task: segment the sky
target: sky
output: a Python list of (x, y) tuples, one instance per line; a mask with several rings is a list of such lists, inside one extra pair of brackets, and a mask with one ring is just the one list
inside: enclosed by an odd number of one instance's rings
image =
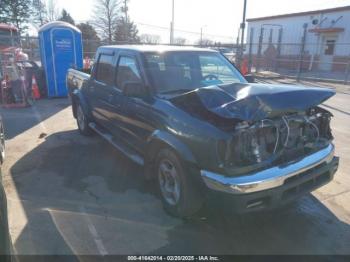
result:
[[(190, 43), (200, 38), (201, 27), (203, 31), (203, 37), (222, 42), (233, 42), (237, 36), (239, 25), (242, 19), (243, 0), (175, 0), (175, 37), (183, 37), (189, 40)], [(169, 42), (169, 31), (171, 16), (171, 4), (172, 0), (129, 0), (129, 16), (137, 25), (140, 33), (161, 35), (162, 42)], [(350, 0), (247, 0), (247, 18), (266, 16), (329, 8), (350, 5)], [(65, 8), (72, 16), (76, 22), (85, 22), (91, 19), (93, 15), (94, 5), (94, 0), (56, 0), (57, 5), (60, 9)]]

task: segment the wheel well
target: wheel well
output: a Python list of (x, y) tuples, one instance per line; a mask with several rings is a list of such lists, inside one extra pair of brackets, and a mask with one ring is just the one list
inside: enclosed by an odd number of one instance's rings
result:
[(159, 140), (156, 140), (152, 142), (151, 143), (148, 150), (147, 155), (147, 163), (154, 164), (154, 162), (156, 158), (158, 152), (163, 148), (167, 148), (172, 149), (168, 144), (164, 142)]
[(154, 140), (156, 141), (152, 141), (148, 148), (147, 153), (147, 155), (145, 159), (145, 166), (146, 176), (148, 179), (152, 179), (156, 176), (156, 172), (154, 172), (155, 168), (155, 163), (157, 155), (160, 150), (164, 148), (167, 148), (171, 150), (177, 155), (179, 155), (176, 151), (176, 150), (166, 143), (160, 140)]
[[(146, 177), (153, 177), (155, 173), (153, 172), (157, 155), (160, 150), (165, 148), (170, 150), (177, 156), (180, 161), (184, 161), (185, 159), (177, 149), (165, 142), (157, 139), (157, 140), (152, 141), (148, 148), (147, 152), (147, 156), (145, 158), (145, 165), (147, 173)], [(149, 174), (154, 174), (152, 175)]]
[(78, 117), (77, 116), (77, 99), (79, 99), (74, 96), (73, 95), (71, 100), (72, 102), (72, 110), (74, 118)]

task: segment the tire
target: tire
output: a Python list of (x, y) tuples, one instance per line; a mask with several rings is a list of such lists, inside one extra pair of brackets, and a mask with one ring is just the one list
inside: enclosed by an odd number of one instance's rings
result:
[(78, 129), (81, 134), (85, 136), (91, 136), (93, 133), (91, 129), (88, 124), (89, 124), (88, 118), (87, 117), (79, 102), (77, 102), (76, 105), (76, 116), (77, 121)]
[[(201, 208), (204, 201), (197, 187), (190, 178), (188, 173), (185, 172), (184, 165), (177, 155), (171, 149), (162, 149), (158, 154), (156, 160), (156, 169), (159, 189), (164, 209), (171, 215), (181, 218), (186, 218), (195, 215)], [(170, 180), (174, 183), (169, 183)]]

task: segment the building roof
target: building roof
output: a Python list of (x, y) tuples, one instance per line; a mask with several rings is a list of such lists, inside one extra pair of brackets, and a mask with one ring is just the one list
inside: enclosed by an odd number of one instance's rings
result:
[(279, 15), (262, 17), (254, 18), (247, 19), (247, 22), (251, 22), (269, 20), (283, 18), (293, 17), (300, 16), (310, 15), (324, 13), (328, 13), (342, 11), (346, 11), (350, 10), (350, 6), (344, 6), (342, 7), (332, 8), (319, 10), (309, 11), (296, 13), (292, 13)]
[(104, 49), (120, 49), (136, 51), (141, 52), (162, 52), (181, 51), (202, 51), (213, 52), (217, 52), (217, 51), (210, 49), (202, 48), (187, 46), (181, 46), (161, 45), (111, 45), (107, 46), (103, 46), (99, 48)]

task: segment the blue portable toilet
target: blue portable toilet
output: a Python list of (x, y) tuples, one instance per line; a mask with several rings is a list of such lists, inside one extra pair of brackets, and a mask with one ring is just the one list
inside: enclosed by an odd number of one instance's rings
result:
[(40, 53), (42, 65), (45, 71), (48, 97), (63, 97), (67, 96), (68, 92), (66, 84), (66, 74), (68, 69), (71, 68), (82, 69), (83, 65), (83, 56), (81, 30), (68, 23), (60, 21), (55, 21), (43, 25), (39, 30)]

